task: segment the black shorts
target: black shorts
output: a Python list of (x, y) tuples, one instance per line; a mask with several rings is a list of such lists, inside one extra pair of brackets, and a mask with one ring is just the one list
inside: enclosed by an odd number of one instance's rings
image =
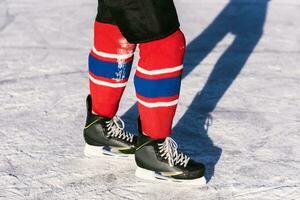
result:
[(175, 32), (179, 27), (179, 23), (177, 13), (174, 5), (173, 0), (98, 0), (98, 12), (96, 20), (99, 22), (113, 24), (118, 26), (121, 32), (126, 39), (131, 43), (139, 43), (151, 41), (163, 38)]

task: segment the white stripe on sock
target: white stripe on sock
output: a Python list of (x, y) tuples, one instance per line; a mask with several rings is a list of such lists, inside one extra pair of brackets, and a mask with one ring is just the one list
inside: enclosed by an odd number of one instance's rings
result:
[(151, 75), (156, 75), (170, 73), (178, 71), (183, 69), (183, 65), (178, 66), (173, 68), (167, 68), (159, 70), (147, 70), (142, 68), (138, 66), (137, 68), (137, 72), (138, 71), (144, 74)]
[(94, 83), (98, 85), (106, 86), (114, 88), (119, 88), (124, 87), (126, 86), (126, 82), (124, 83), (112, 83), (100, 80), (95, 79), (95, 78), (90, 75), (89, 76), (90, 80)]
[(141, 100), (138, 98), (137, 98), (139, 103), (140, 103), (146, 107), (150, 108), (161, 107), (168, 107), (173, 106), (178, 104), (178, 99), (168, 102), (159, 102), (151, 103), (145, 102)]
[(92, 51), (97, 55), (102, 57), (116, 59), (120, 60), (124, 60), (129, 58), (133, 56), (133, 53), (125, 54), (112, 54), (99, 51), (94, 47), (93, 47)]

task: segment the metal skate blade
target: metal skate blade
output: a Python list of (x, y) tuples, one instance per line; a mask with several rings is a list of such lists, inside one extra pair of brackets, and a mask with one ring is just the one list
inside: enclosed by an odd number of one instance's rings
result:
[(84, 154), (86, 157), (95, 158), (111, 157), (114, 158), (133, 158), (134, 156), (134, 154), (125, 154), (116, 149), (116, 148), (104, 146), (95, 146), (87, 144), (86, 143), (84, 150)]

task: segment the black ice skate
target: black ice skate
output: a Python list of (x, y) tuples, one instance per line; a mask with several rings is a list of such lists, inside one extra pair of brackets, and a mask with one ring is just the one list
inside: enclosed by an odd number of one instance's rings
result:
[(206, 180), (204, 176), (205, 168), (203, 164), (195, 162), (190, 158), (177, 150), (177, 144), (173, 139), (169, 137), (162, 139), (155, 140), (141, 134), (138, 140), (138, 146), (135, 153), (135, 159), (138, 166), (135, 173), (136, 176), (143, 179), (178, 183), (194, 185), (199, 186), (206, 184)]
[(101, 157), (104, 155), (111, 156), (126, 157), (133, 156), (135, 150), (135, 146), (137, 141), (137, 137), (132, 134), (125, 131), (124, 128), (124, 123), (119, 117), (109, 118), (93, 114), (91, 109), (92, 101), (91, 96), (89, 95), (86, 102), (87, 104), (87, 116), (86, 125), (84, 129), (84, 138), (86, 143), (85, 147), (84, 154), (89, 157)]

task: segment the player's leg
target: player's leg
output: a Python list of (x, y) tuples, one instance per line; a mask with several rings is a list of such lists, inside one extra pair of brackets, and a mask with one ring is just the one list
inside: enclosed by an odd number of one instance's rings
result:
[(94, 45), (89, 56), (89, 71), (90, 95), (87, 99), (87, 108), (88, 110), (86, 126), (84, 130), (84, 135), (86, 143), (85, 154), (89, 156), (101, 156), (100, 152), (105, 154), (116, 155), (132, 154), (134, 151), (134, 144), (136, 140), (133, 135), (123, 130), (123, 123), (120, 118), (116, 117), (116, 113), (118, 109), (120, 100), (125, 88), (130, 72), (132, 64), (134, 50), (136, 45), (128, 43), (126, 39), (122, 35), (117, 26), (110, 24), (98, 22), (96, 20), (94, 28)]
[(199, 185), (205, 183), (204, 173), (205, 169), (204, 165), (196, 162), (177, 150), (177, 145), (175, 141), (169, 137), (171, 133), (172, 123), (175, 113), (179, 97), (182, 69), (183, 71), (183, 59), (185, 51), (185, 41), (183, 33), (178, 30), (164, 39), (152, 41), (147, 43), (140, 44), (140, 58), (134, 79), (135, 83), (136, 93), (138, 101), (139, 119), (139, 131), (141, 132), (135, 157), (138, 167), (136, 171), (136, 175), (141, 178), (153, 180), (161, 180), (177, 182), (182, 182)]
[(90, 93), (93, 100), (92, 107), (93, 112), (99, 115), (111, 118), (115, 116), (118, 109), (119, 103), (129, 77), (132, 65), (133, 55), (135, 48), (135, 44), (130, 44), (122, 35), (117, 26), (99, 22), (95, 22), (94, 33), (94, 45), (89, 56), (89, 67), (90, 89)]
[(165, 38), (145, 43), (139, 44), (140, 54), (140, 58), (134, 79), (138, 104), (138, 108), (143, 129), (143, 133), (153, 138), (167, 138), (171, 133), (172, 122), (174, 117), (179, 97), (182, 69), (183, 71), (183, 60), (185, 49), (185, 41), (182, 32), (179, 30)]

